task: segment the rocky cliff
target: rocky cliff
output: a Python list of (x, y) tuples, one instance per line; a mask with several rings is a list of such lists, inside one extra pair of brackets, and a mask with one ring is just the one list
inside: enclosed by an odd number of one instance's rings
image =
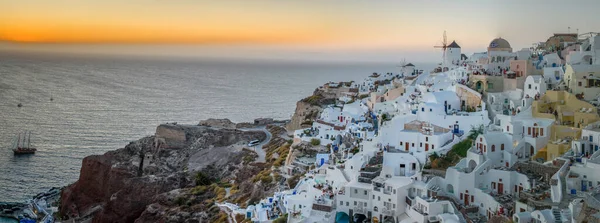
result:
[(297, 102), (295, 111), (289, 123), (287, 124), (286, 129), (291, 132), (299, 129), (311, 127), (313, 122), (323, 110), (327, 105), (334, 104), (338, 96), (338, 92), (332, 92), (321, 88), (317, 88), (312, 95)]
[[(245, 180), (265, 169), (264, 164), (254, 164), (255, 152), (243, 148), (248, 142), (256, 139), (264, 141), (267, 137), (266, 131), (244, 131), (233, 128), (225, 121), (213, 123), (225, 123), (227, 128), (219, 128), (207, 126), (191, 126), (168, 124), (158, 126), (156, 134), (131, 143), (123, 148), (100, 155), (86, 157), (83, 161), (78, 181), (64, 189), (61, 195), (60, 215), (62, 219), (70, 219), (76, 222), (197, 222), (218, 222), (224, 217), (214, 205), (217, 200), (224, 200), (226, 187), (231, 189), (231, 182), (238, 186), (237, 190), (242, 190), (241, 186)], [(257, 193), (255, 186), (245, 191), (249, 194)], [(260, 189), (261, 196), (264, 190)]]

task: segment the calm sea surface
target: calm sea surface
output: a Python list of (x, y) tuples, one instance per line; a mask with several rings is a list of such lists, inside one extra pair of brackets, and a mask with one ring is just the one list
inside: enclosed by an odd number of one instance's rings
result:
[[(289, 119), (294, 111), (296, 101), (311, 94), (316, 87), (327, 81), (361, 80), (373, 72), (395, 72), (397, 68), (392, 64), (340, 64), (236, 61), (230, 60), (181, 60), (104, 57), (79, 57), (63, 55), (42, 55), (7, 53), (0, 53), (0, 201), (22, 201), (53, 186), (65, 186), (77, 180), (82, 159), (87, 156), (121, 148), (129, 142), (154, 133), (157, 125), (168, 122), (193, 124), (208, 118), (228, 118), (235, 122), (249, 121), (259, 117), (272, 117), (278, 119)], [(33, 130), (32, 143), (38, 150), (35, 155), (15, 157), (10, 149), (14, 136), (25, 130)], [(16, 106), (20, 103), (24, 104), (20, 109)]]

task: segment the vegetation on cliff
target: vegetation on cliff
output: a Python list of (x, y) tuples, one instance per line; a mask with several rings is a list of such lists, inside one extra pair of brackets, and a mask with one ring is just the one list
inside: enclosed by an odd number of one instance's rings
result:
[(445, 155), (440, 155), (436, 153), (430, 154), (429, 159), (430, 163), (425, 166), (426, 169), (437, 169), (444, 170), (452, 166), (455, 166), (462, 158), (466, 157), (468, 151), (472, 146), (474, 141), (478, 136), (478, 135), (483, 133), (483, 126), (478, 126), (480, 127), (474, 128), (470, 131), (468, 136), (463, 140), (452, 146), (451, 150)]

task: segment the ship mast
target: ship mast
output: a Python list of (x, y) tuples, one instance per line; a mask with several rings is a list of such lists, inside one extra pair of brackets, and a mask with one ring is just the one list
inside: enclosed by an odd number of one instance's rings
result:
[(25, 147), (25, 137), (27, 137), (26, 133), (23, 133), (23, 143), (22, 141), (21, 146)]
[(28, 141), (27, 148), (31, 148), (30, 143), (31, 131), (29, 131)]
[(20, 148), (21, 138), (21, 133), (19, 133), (18, 136), (16, 145), (17, 147), (16, 146), (17, 149)]

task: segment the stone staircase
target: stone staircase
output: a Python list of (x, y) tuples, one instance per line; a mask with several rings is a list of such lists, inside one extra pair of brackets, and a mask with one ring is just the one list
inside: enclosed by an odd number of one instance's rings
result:
[(554, 217), (556, 223), (562, 223), (562, 219), (560, 211), (560, 209), (556, 208), (552, 208), (552, 213)]

